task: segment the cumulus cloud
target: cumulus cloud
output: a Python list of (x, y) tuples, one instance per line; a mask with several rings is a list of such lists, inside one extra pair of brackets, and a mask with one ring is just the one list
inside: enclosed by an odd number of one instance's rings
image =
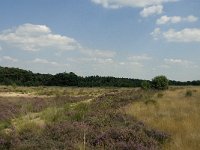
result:
[(169, 2), (175, 2), (180, 0), (90, 0), (94, 3), (103, 6), (104, 8), (117, 9), (124, 7), (134, 7), (143, 8), (143, 9), (140, 13), (141, 16), (144, 17), (149, 17), (147, 16), (162, 14), (163, 12), (163, 4)]
[(178, 16), (174, 16), (170, 17), (165, 15), (166, 16), (163, 16), (158, 19), (157, 18), (156, 24), (160, 25), (167, 24), (173, 24), (183, 22), (196, 22), (198, 19), (199, 18), (192, 15), (185, 17)]
[(173, 42), (200, 42), (200, 29), (196, 28), (186, 28), (180, 31), (177, 31), (173, 29), (168, 30), (167, 32), (163, 32), (163, 37), (167, 40)]
[(165, 32), (161, 31), (161, 29), (160, 28), (156, 28), (151, 34), (155, 40), (157, 40), (161, 38), (163, 38), (168, 41), (171, 42), (200, 42), (200, 29), (198, 28), (186, 28), (182, 30), (178, 31), (177, 31), (174, 29), (169, 29), (169, 30)]
[(154, 14), (161, 14), (163, 11), (163, 6), (161, 5), (153, 5), (155, 6), (145, 7), (140, 13), (140, 15), (143, 17), (147, 17)]
[(60, 56), (62, 51), (75, 50), (84, 55), (89, 56), (87, 57), (107, 58), (111, 58), (115, 56), (116, 52), (109, 50), (103, 50), (95, 49), (85, 48), (78, 42), (74, 39), (70, 37), (52, 33), (51, 29), (48, 26), (44, 25), (36, 25), (27, 23), (19, 26), (15, 28), (5, 30), (0, 33), (0, 43), (8, 44), (6, 45), (9, 46), (15, 47), (21, 50), (30, 51), (52, 50), (55, 50), (57, 55)]
[(65, 36), (64, 36), (57, 34), (53, 34), (49, 27), (48, 27), (45, 25), (38, 25), (30, 24), (26, 23), (28, 24), (24, 24), (12, 29), (7, 29), (0, 33), (0, 42), (2, 42), (17, 48), (28, 51), (39, 51), (44, 49), (48, 49), (67, 50), (72, 50), (78, 47), (79, 47), (79, 43), (75, 40), (72, 38)]
[(3, 60), (11, 62), (18, 62), (18, 59), (10, 57), (11, 56), (3, 56)]
[(167, 2), (174, 2), (179, 0), (90, 0), (93, 2), (97, 4), (101, 5), (105, 8), (111, 8), (115, 9), (123, 7), (141, 7), (141, 8), (150, 6), (155, 5), (160, 5)]

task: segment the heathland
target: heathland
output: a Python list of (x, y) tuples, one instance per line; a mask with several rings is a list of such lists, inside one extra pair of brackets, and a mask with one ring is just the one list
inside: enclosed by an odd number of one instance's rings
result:
[(200, 87), (171, 87), (167, 90), (163, 91), (149, 90), (143, 90), (139, 88), (89, 88), (67, 87), (48, 87), (44, 86), (34, 87), (20, 87), (16, 86), (0, 86), (0, 149), (91, 149), (128, 149), (145, 150), (168, 149), (200, 149), (200, 127), (198, 126), (200, 109)]

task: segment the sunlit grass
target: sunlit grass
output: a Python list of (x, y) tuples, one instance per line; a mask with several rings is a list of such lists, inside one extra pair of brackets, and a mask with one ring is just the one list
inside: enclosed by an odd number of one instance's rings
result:
[[(168, 133), (172, 135), (171, 141), (165, 145), (165, 149), (178, 150), (200, 150), (200, 124), (199, 126), (200, 120), (200, 88), (189, 87), (191, 88), (175, 89), (166, 91), (161, 94), (154, 95), (153, 99), (155, 100), (155, 103), (135, 102), (126, 108), (126, 113), (133, 115), (138, 119), (144, 121), (148, 125), (154, 128), (159, 129)], [(188, 90), (191, 91), (188, 97)]]

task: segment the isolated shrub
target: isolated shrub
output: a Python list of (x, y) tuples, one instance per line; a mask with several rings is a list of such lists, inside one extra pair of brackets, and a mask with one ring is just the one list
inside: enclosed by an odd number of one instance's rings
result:
[(146, 81), (142, 81), (141, 86), (142, 89), (146, 90), (150, 89), (150, 83), (149, 82), (145, 80)]
[(158, 76), (157, 76), (153, 78), (151, 84), (152, 88), (159, 90), (164, 90), (168, 89), (169, 83), (169, 82), (167, 78), (168, 77), (166, 77), (162, 75)]
[(18, 88), (17, 87), (17, 84), (16, 83), (12, 83), (13, 90), (14, 89)]
[(191, 90), (187, 90), (185, 94), (186, 97), (191, 97), (192, 95), (192, 91)]

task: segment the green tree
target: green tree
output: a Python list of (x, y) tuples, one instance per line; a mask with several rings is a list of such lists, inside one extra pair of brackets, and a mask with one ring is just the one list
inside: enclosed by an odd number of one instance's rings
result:
[(169, 83), (169, 81), (166, 76), (162, 75), (158, 76), (157, 76), (153, 78), (151, 84), (152, 88), (159, 90), (163, 90), (168, 89)]
[(150, 88), (151, 86), (149, 81), (144, 80), (144, 81), (141, 82), (141, 88), (145, 90), (151, 89)]

